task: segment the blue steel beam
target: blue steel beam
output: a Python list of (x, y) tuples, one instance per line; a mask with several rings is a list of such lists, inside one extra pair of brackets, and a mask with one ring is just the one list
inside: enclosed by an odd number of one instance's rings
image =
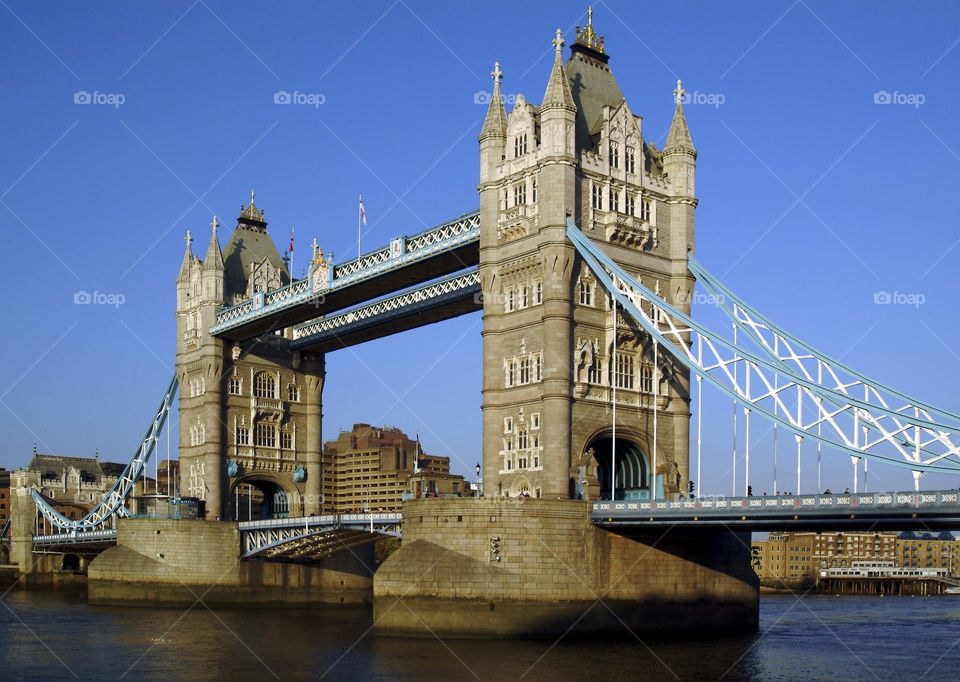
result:
[(251, 300), (218, 311), (216, 324), (209, 329), (212, 335), (239, 341), (291, 326), (435, 279), (477, 265), (479, 261), (479, 211), (473, 211), (412, 236), (395, 238), (389, 245), (339, 265), (329, 265), (325, 271), (318, 265), (311, 264), (308, 277), (272, 291), (256, 293)]

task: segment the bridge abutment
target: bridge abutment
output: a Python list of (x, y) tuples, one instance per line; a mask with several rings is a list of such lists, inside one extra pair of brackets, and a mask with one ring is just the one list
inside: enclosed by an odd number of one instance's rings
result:
[(492, 637), (508, 636), (549, 637), (569, 632), (583, 634), (606, 632), (659, 633), (689, 631), (723, 634), (757, 629), (759, 591), (758, 580), (750, 565), (749, 534), (735, 534), (725, 529), (671, 529), (624, 536), (592, 525), (589, 503), (574, 500), (482, 499), (470, 500), (420, 500), (404, 503), (404, 545), (381, 566), (374, 579), (374, 619), (378, 630), (399, 634)]
[(118, 523), (118, 544), (102, 552), (90, 565), (88, 571), (88, 595), (91, 602), (125, 605), (148, 605), (193, 604), (201, 597), (205, 603), (237, 606), (275, 604), (369, 604), (372, 591), (373, 545), (360, 546), (311, 563), (285, 563), (260, 560), (240, 560), (241, 538), (238, 524), (231, 522), (210, 523), (198, 520), (142, 519), (121, 519)]

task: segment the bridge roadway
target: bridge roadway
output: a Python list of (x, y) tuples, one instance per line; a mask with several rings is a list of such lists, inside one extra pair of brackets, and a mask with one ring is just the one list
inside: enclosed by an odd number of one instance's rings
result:
[(384, 247), (338, 265), (330, 264), (326, 280), (318, 285), (314, 277), (313, 265), (309, 276), (277, 289), (258, 293), (250, 300), (219, 310), (215, 324), (209, 329), (212, 335), (231, 340), (240, 341), (265, 333), (297, 325), (384, 296), (392, 296), (405, 289), (479, 265), (479, 211), (473, 211), (412, 236), (397, 237)]
[[(242, 558), (258, 557), (272, 559), (318, 558), (372, 541), (371, 535), (400, 537), (401, 513), (347, 514), (280, 518), (243, 522), (239, 522)], [(105, 529), (90, 531), (73, 531), (33, 536), (34, 552), (70, 552), (80, 550), (99, 551), (117, 542), (117, 529)]]
[(726, 526), (735, 531), (777, 531), (900, 530), (960, 530), (960, 490), (941, 491), (857, 493), (746, 497), (712, 497), (690, 500), (598, 501), (593, 503), (592, 519), (595, 525), (620, 530), (648, 528)]

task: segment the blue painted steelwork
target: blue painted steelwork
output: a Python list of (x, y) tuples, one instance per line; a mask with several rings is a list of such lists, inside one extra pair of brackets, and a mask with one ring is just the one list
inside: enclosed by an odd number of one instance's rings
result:
[[(865, 457), (920, 471), (934, 471), (960, 473), (960, 460), (945, 460), (941, 458), (931, 461), (900, 459), (871, 449), (885, 440), (899, 446), (891, 437), (870, 443), (859, 444), (859, 413), (854, 412), (854, 426), (852, 438), (847, 436), (833, 419), (846, 408), (830, 412), (821, 402), (815, 404), (817, 418), (806, 425), (798, 416), (795, 422), (773, 387), (773, 382), (766, 379), (767, 391), (753, 399), (738, 383), (729, 368), (737, 363), (746, 363), (749, 369), (757, 373), (762, 369), (785, 377), (785, 385), (791, 382), (813, 394), (822, 390), (818, 384), (784, 368), (781, 363), (760, 355), (719, 335), (667, 303), (640, 283), (610, 258), (568, 218), (567, 223), (568, 237), (605, 289), (642, 330), (658, 342), (671, 356), (732, 399), (749, 404), (751, 409), (787, 429), (799, 437), (821, 442), (829, 447), (856, 458)], [(715, 356), (716, 362), (708, 367), (691, 350), (689, 338), (694, 332)], [(822, 435), (812, 428), (820, 423), (833, 427), (838, 438)], [(761, 400), (772, 400), (781, 408), (778, 413)], [(652, 308), (650, 316), (641, 310), (640, 301)], [(949, 432), (950, 426), (938, 425), (939, 429)], [(654, 316), (667, 322), (655, 322), (650, 318)], [(718, 371), (726, 380), (717, 377), (713, 371)], [(721, 350), (726, 351), (731, 357), (722, 356)], [(669, 329), (660, 328), (665, 323)]]
[(314, 281), (316, 264), (311, 264), (308, 277), (272, 291), (266, 292), (260, 298), (222, 309), (217, 315), (217, 323), (210, 328), (211, 335), (218, 335), (251, 322), (306, 303), (340, 289), (428, 259), (456, 248), (475, 242), (479, 244), (479, 211), (473, 211), (412, 236), (396, 238), (387, 246), (336, 266), (328, 266), (327, 275), (322, 285)]
[(953, 490), (923, 492), (886, 492), (747, 497), (711, 497), (700, 499), (637, 501), (597, 501), (592, 504), (592, 521), (599, 526), (670, 526), (677, 525), (700, 526), (722, 525), (737, 529), (758, 531), (781, 529), (801, 530), (807, 528), (821, 530), (865, 527), (883, 529), (929, 527), (946, 528), (960, 528), (960, 492)]
[(346, 311), (314, 320), (294, 327), (293, 340), (290, 345), (291, 350), (306, 348), (345, 337), (363, 330), (370, 329), (394, 320), (436, 309), (462, 300), (475, 300), (479, 311), (481, 305), (479, 269), (475, 267), (465, 272), (449, 276), (434, 282), (365, 304)]
[(55, 510), (51, 504), (35, 489), (31, 489), (31, 495), (38, 509), (46, 520), (55, 528), (68, 532), (88, 531), (102, 529), (104, 524), (115, 516), (129, 516), (125, 505), (156, 446), (163, 426), (166, 421), (178, 388), (178, 379), (174, 375), (144, 437), (133, 458), (127, 465), (112, 489), (82, 518), (78, 520), (68, 519)]

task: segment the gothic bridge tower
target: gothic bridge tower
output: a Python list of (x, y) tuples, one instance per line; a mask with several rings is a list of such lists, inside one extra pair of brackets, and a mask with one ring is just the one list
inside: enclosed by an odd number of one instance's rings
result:
[[(689, 428), (689, 375), (661, 351), (655, 367), (652, 339), (635, 331), (622, 315), (615, 323), (610, 301), (565, 236), (568, 215), (617, 262), (669, 302), (689, 312), (693, 282), (685, 263), (694, 243), (695, 153), (684, 114), (682, 85), (677, 84), (673, 120), (662, 151), (644, 134), (643, 119), (630, 108), (613, 74), (603, 37), (595, 34), (591, 15), (563, 64), (561, 31), (554, 40), (555, 60), (539, 107), (520, 94), (508, 116), (503, 103), (500, 64), (493, 67), (493, 94), (480, 136), (481, 276), (484, 293), (483, 474), (485, 496), (609, 498), (612, 449), (617, 449), (616, 497), (643, 498), (686, 490), (688, 480)], [(611, 424), (614, 384), (617, 398), (615, 443)]]
[(180, 494), (205, 500), (208, 519), (241, 519), (319, 513), (321, 501), (321, 417), (325, 362), (323, 354), (290, 353), (283, 331), (238, 344), (215, 338), (208, 333), (221, 306), (237, 304), (261, 292), (289, 284), (289, 274), (267, 230), (264, 212), (255, 205), (253, 192), (249, 204), (243, 207), (224, 253), (220, 249), (217, 218), (213, 218), (211, 238), (203, 261), (193, 255), (191, 234), (187, 233), (187, 246), (177, 281), (177, 373), (180, 384)]

